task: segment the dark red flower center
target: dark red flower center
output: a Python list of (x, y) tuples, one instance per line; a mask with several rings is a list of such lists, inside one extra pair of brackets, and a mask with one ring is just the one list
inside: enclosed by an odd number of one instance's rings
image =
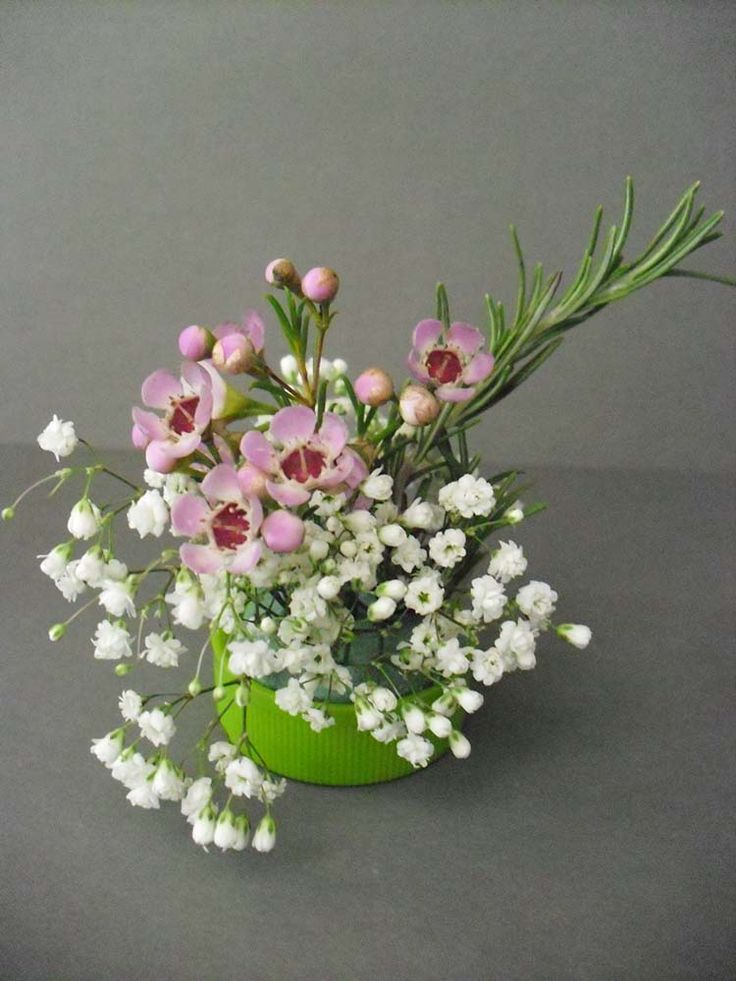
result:
[(195, 429), (194, 417), (199, 403), (199, 396), (193, 396), (174, 401), (169, 419), (169, 428), (174, 432), (179, 435), (190, 433)]
[(313, 448), (304, 446), (290, 452), (281, 462), (281, 468), (285, 476), (300, 483), (304, 483), (310, 479), (318, 477), (324, 469), (326, 461), (324, 454)]
[(215, 513), (211, 523), (213, 537), (218, 548), (232, 550), (236, 549), (247, 540), (250, 523), (246, 511), (233, 502), (226, 504)]
[(453, 351), (443, 348), (439, 348), (430, 352), (426, 359), (426, 367), (431, 378), (440, 384), (452, 383), (458, 380), (462, 374), (463, 367), (459, 357)]

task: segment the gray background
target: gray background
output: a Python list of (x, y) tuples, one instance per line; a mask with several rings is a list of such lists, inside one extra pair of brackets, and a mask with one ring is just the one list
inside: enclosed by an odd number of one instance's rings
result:
[[(54, 507), (34, 497), (0, 533), (0, 760), (1, 800), (0, 977), (3, 981), (357, 981), (395, 978), (410, 981), (725, 981), (736, 976), (734, 860), (733, 525), (731, 347), (733, 298), (717, 286), (669, 281), (606, 311), (575, 335), (537, 378), (495, 411), (478, 435), (488, 458), (527, 464), (551, 511), (518, 531), (536, 574), (561, 592), (561, 616), (591, 624), (595, 641), (583, 655), (546, 643), (535, 672), (506, 678), (467, 726), (475, 750), (466, 763), (444, 760), (420, 775), (377, 788), (328, 790), (292, 783), (280, 809), (280, 839), (274, 855), (208, 856), (192, 845), (173, 805), (154, 815), (131, 809), (87, 746), (115, 723), (120, 680), (90, 656), (94, 614), (52, 648), (45, 630), (70, 609), (38, 571), (36, 557), (60, 539), (71, 491)], [(299, 4), (5, 2), (0, 4), (2, 51), (2, 354), (0, 368), (0, 503), (5, 503), (49, 463), (30, 443), (53, 410), (73, 419), (98, 444), (125, 445), (130, 401), (151, 365), (175, 364), (175, 331), (186, 323), (226, 318), (260, 302), (262, 266), (275, 254), (290, 253), (301, 267), (332, 261), (343, 275), (341, 351), (357, 369), (380, 357), (399, 370), (412, 324), (431, 309), (434, 280), (444, 276), (459, 315), (474, 320), (488, 286), (510, 300), (515, 289), (505, 225), (517, 221), (530, 256), (570, 268), (584, 242), (595, 203), (618, 207), (623, 175), (637, 176), (641, 211), (634, 238), (641, 243), (687, 183), (700, 176), (708, 203), (733, 212), (733, 8), (729, 3)], [(703, 253), (697, 265), (734, 274), (733, 219), (726, 239)], [(131, 476), (140, 469), (137, 454), (112, 457)]]
[[(262, 271), (269, 258), (287, 253), (300, 265), (335, 264), (344, 283), (331, 349), (359, 369), (378, 359), (401, 373), (410, 328), (432, 310), (435, 279), (445, 279), (458, 317), (479, 322), (486, 288), (511, 302), (516, 284), (506, 225), (516, 221), (529, 257), (571, 272), (587, 239), (593, 209), (600, 200), (618, 219), (624, 175), (636, 177), (640, 203), (633, 241), (641, 246), (688, 184), (701, 178), (704, 202), (727, 211), (729, 236), (691, 262), (731, 276), (736, 265), (732, 44), (736, 21), (733, 3), (194, 3), (190, 2), (12, 3), (0, 3), (2, 46), (2, 358), (0, 362), (0, 425), (5, 441), (30, 442), (52, 411), (73, 418), (98, 445), (126, 446), (129, 408), (146, 373), (155, 365), (176, 365), (176, 333), (184, 324), (228, 319), (262, 303)], [(668, 281), (610, 308), (575, 335), (535, 380), (497, 410), (485, 430), (485, 447), (500, 459), (533, 464), (724, 469), (733, 461), (731, 370), (734, 298), (724, 287)]]

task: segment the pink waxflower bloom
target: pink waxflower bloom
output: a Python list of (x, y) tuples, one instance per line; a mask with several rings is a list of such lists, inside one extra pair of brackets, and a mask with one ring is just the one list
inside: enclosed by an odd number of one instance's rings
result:
[(187, 542), (180, 547), (181, 561), (196, 573), (211, 574), (225, 569), (237, 574), (247, 573), (257, 564), (262, 551), (262, 545), (257, 539), (263, 516), (261, 504), (258, 500), (245, 494), (237, 473), (229, 464), (219, 464), (212, 469), (202, 481), (201, 488), (204, 497), (193, 494), (182, 495), (175, 500), (170, 514), (173, 534), (205, 539), (203, 543)]
[(240, 472), (247, 485), (253, 487), (259, 473), (265, 476), (265, 487), (269, 495), (280, 504), (287, 507), (296, 506), (306, 503), (314, 489), (356, 488), (367, 477), (367, 468), (357, 453), (347, 447), (348, 431), (344, 422), (334, 413), (325, 413), (320, 429), (316, 432), (316, 417), (313, 410), (305, 406), (291, 406), (278, 411), (272, 418), (268, 438), (258, 430), (250, 431), (244, 435), (240, 447), (247, 462)]
[(486, 341), (480, 330), (468, 324), (455, 321), (446, 333), (440, 320), (426, 319), (416, 325), (413, 335), (413, 347), (407, 362), (414, 377), (423, 383), (435, 386), (435, 395), (439, 400), (453, 402), (464, 402), (472, 398), (475, 386), (487, 378), (493, 369), (494, 359), (490, 353), (482, 350)]
[[(179, 459), (189, 456), (200, 446), (202, 435), (213, 417), (215, 397), (213, 389), (213, 375), (217, 374), (205, 364), (190, 363), (183, 366), (181, 379), (164, 370), (157, 370), (147, 377), (142, 386), (141, 397), (146, 406), (164, 411), (163, 417), (134, 407), (132, 411), (134, 424), (133, 439), (135, 445), (146, 450), (146, 462), (151, 469), (165, 473), (173, 470)], [(218, 393), (218, 402), (222, 400)]]

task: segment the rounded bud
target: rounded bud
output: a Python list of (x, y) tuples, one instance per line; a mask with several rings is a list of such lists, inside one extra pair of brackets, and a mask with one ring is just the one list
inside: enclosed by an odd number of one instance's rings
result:
[(215, 342), (215, 338), (210, 331), (203, 327), (196, 325), (191, 325), (181, 331), (178, 341), (179, 350), (183, 357), (193, 361), (198, 361), (208, 357), (211, 353)]
[(238, 333), (231, 333), (217, 340), (212, 350), (212, 360), (215, 366), (222, 371), (229, 374), (239, 374), (251, 371), (257, 359), (255, 349), (251, 340), (242, 334)]
[(217, 702), (223, 700), (226, 696), (226, 690), (223, 686), (219, 685), (213, 689), (212, 694), (213, 701)]
[(378, 530), (378, 536), (381, 543), (389, 547), (397, 548), (407, 539), (407, 533), (400, 525), (393, 523), (384, 526)]
[(402, 713), (404, 721), (409, 732), (416, 734), (420, 734), (425, 731), (427, 724), (427, 720), (425, 714), (419, 706), (415, 704), (409, 704), (402, 709)]
[(276, 621), (271, 617), (266, 616), (260, 621), (259, 628), (267, 636), (273, 635), (277, 629)]
[(430, 729), (435, 736), (439, 738), (447, 738), (452, 731), (452, 724), (450, 718), (441, 714), (434, 714), (429, 717), (428, 724)]
[(376, 588), (376, 594), (380, 597), (386, 596), (395, 601), (402, 600), (407, 591), (407, 586), (402, 580), (398, 579), (382, 581)]
[(11, 521), (15, 516), (15, 510), (12, 506), (8, 506), (3, 509), (0, 513), (3, 521)]
[(250, 691), (248, 685), (243, 682), (240, 683), (235, 693), (234, 700), (236, 705), (241, 708), (245, 708), (249, 704), (250, 698)]
[(342, 584), (340, 579), (335, 576), (324, 576), (317, 584), (316, 589), (321, 598), (330, 601), (335, 599), (339, 594)]
[(362, 403), (374, 407), (381, 406), (390, 400), (394, 393), (394, 386), (391, 377), (381, 368), (374, 367), (368, 369), (359, 375), (354, 384), (355, 394)]
[(197, 697), (201, 693), (202, 689), (202, 685), (199, 678), (195, 677), (190, 682), (188, 686), (188, 692), (191, 697)]
[(470, 755), (471, 749), (471, 745), (469, 741), (459, 730), (453, 729), (449, 735), (449, 743), (450, 749), (454, 756), (459, 759), (465, 759)]
[(303, 278), (301, 286), (304, 296), (316, 303), (328, 303), (334, 300), (339, 288), (339, 278), (335, 271), (327, 267), (316, 267), (309, 270)]
[(119, 677), (123, 677), (130, 673), (133, 668), (133, 664), (128, 664), (120, 663), (115, 666), (114, 671), (115, 675)]
[(329, 553), (329, 543), (322, 539), (316, 539), (309, 545), (309, 554), (311, 559), (316, 562), (319, 562), (325, 559)]
[(440, 411), (440, 404), (433, 394), (426, 388), (420, 385), (408, 384), (400, 395), (399, 406), (400, 415), (405, 422), (412, 426), (424, 426), (436, 419)]
[(270, 262), (266, 268), (265, 273), (265, 279), (269, 284), (278, 288), (288, 287), (294, 292), (299, 292), (301, 285), (300, 278), (295, 266), (289, 259), (283, 258), (278, 258)]
[(280, 553), (290, 553), (299, 548), (304, 539), (305, 530), (303, 521), (296, 515), (284, 510), (279, 510), (272, 513), (266, 518), (261, 527), (261, 536), (272, 551)]
[(64, 623), (57, 623), (50, 628), (48, 632), (49, 639), (54, 642), (62, 638), (66, 632), (68, 626)]
[(388, 596), (382, 596), (369, 605), (367, 609), (367, 615), (369, 620), (373, 622), (383, 621), (391, 617), (395, 613), (397, 606), (396, 601)]

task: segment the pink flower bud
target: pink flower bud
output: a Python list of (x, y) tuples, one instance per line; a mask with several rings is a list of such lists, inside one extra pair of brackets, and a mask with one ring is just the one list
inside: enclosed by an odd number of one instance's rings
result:
[(145, 449), (150, 441), (150, 438), (144, 430), (136, 424), (134, 424), (131, 431), (131, 437), (133, 445), (138, 449)]
[(229, 374), (238, 374), (247, 372), (255, 365), (256, 355), (252, 340), (240, 333), (231, 333), (217, 340), (212, 351), (212, 361), (217, 368)]
[(294, 552), (303, 542), (305, 531), (303, 522), (299, 517), (285, 510), (279, 510), (272, 513), (266, 518), (261, 527), (261, 534), (268, 547), (275, 552)]
[(283, 258), (278, 258), (270, 262), (266, 268), (265, 273), (265, 278), (268, 283), (276, 287), (287, 287), (294, 292), (299, 292), (301, 287), (301, 281), (295, 266), (289, 259)]
[(438, 401), (430, 391), (422, 386), (413, 384), (408, 384), (401, 394), (399, 404), (400, 415), (407, 424), (414, 426), (423, 426), (436, 419), (440, 411), (440, 406)]
[(355, 380), (354, 389), (358, 399), (363, 403), (372, 407), (377, 407), (386, 403), (394, 393), (394, 386), (391, 378), (384, 370), (374, 367), (366, 370)]
[(335, 271), (326, 267), (315, 267), (306, 273), (302, 281), (302, 291), (304, 296), (316, 303), (329, 303), (336, 297), (339, 287), (339, 279)]
[(179, 349), (183, 357), (193, 361), (197, 361), (209, 357), (215, 340), (210, 331), (203, 327), (196, 325), (192, 325), (183, 329), (178, 337)]

